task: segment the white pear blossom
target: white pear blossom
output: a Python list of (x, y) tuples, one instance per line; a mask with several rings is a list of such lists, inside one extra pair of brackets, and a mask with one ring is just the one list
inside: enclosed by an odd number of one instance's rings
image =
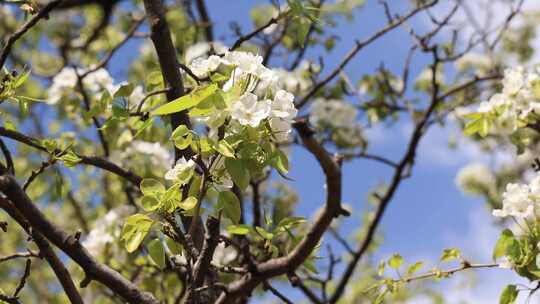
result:
[(146, 95), (145, 95), (143, 87), (141, 85), (137, 85), (133, 90), (128, 98), (128, 101), (130, 105), (138, 105), (138, 103), (140, 103)]
[(183, 184), (187, 183), (192, 176), (195, 165), (194, 160), (187, 160), (183, 157), (178, 159), (174, 167), (166, 172), (165, 176), (164, 176), (166, 180), (177, 181)]
[(481, 71), (485, 71), (489, 69), (492, 65), (492, 61), (490, 57), (484, 54), (471, 52), (466, 54), (462, 56), (454, 63), (458, 71), (462, 72), (468, 69), (475, 68)]
[(219, 41), (213, 42), (199, 42), (192, 45), (187, 48), (185, 52), (185, 62), (189, 64), (193, 62), (195, 59), (206, 56), (212, 49), (217, 54), (221, 54), (226, 52), (227, 48)]
[(226, 265), (232, 262), (236, 259), (238, 254), (236, 250), (233, 246), (224, 247), (226, 245), (222, 242), (220, 242), (216, 248), (213, 256), (212, 263), (216, 265)]
[(150, 160), (151, 160), (152, 165), (157, 166), (170, 166), (172, 162), (172, 157), (168, 150), (161, 145), (160, 143), (156, 142), (153, 143), (144, 141), (133, 141), (131, 147), (135, 152), (147, 154), (151, 156)]
[(61, 99), (64, 94), (66, 90), (71, 89), (75, 87), (77, 83), (77, 75), (74, 69), (69, 67), (63, 69), (53, 78), (52, 83), (47, 92), (49, 99), (48, 97), (47, 103), (52, 104), (56, 104)]
[(494, 189), (496, 181), (495, 177), (491, 170), (483, 164), (479, 163), (472, 163), (462, 168), (458, 173), (455, 180), (457, 186), (464, 192), (470, 194), (481, 194)]
[(198, 77), (205, 77), (209, 75), (207, 74), (214, 71), (218, 68), (222, 61), (220, 57), (216, 55), (211, 55), (211, 56), (205, 59), (201, 58), (197, 58), (190, 64), (190, 68), (193, 73)]
[(242, 95), (239, 100), (233, 103), (231, 107), (231, 114), (232, 118), (238, 121), (242, 125), (248, 125), (252, 127), (257, 127), (260, 123), (263, 120), (269, 116), (271, 108), (269, 100), (262, 100), (258, 101), (256, 95), (251, 93), (247, 93)]
[[(81, 69), (76, 70), (71, 67), (65, 67), (52, 79), (52, 84), (47, 91), (48, 99), (48, 104), (56, 104), (65, 95), (73, 93), (73, 89), (77, 86), (78, 79), (77, 74), (81, 75), (85, 73), (85, 70)], [(108, 90), (112, 94), (117, 88), (114, 84), (114, 80), (106, 70), (101, 68), (87, 75), (83, 80), (83, 86), (88, 92), (94, 94), (104, 89)]]
[(270, 126), (273, 132), (273, 135), (278, 142), (284, 142), (288, 140), (289, 139), (289, 135), (291, 132), (291, 122), (278, 117), (274, 117), (269, 120), (269, 122)]
[(89, 253), (95, 257), (99, 256), (106, 245), (114, 242), (119, 237), (121, 230), (120, 220), (126, 217), (134, 212), (134, 208), (128, 205), (115, 208), (106, 213), (104, 217), (102, 217), (95, 222), (94, 227), (89, 233), (87, 237), (82, 241), (82, 245), (87, 249)]
[(526, 77), (525, 72), (523, 67), (519, 67), (512, 69), (506, 69), (504, 72), (504, 77), (502, 81), (503, 89), (503, 93), (506, 95), (516, 95), (519, 91), (525, 84), (525, 79)]
[(262, 65), (263, 57), (259, 55), (255, 55), (251, 53), (247, 52), (231, 51), (233, 52), (227, 52), (223, 58), (224, 63), (236, 66), (242, 70), (243, 72), (252, 74), (258, 76), (264, 72), (268, 69)]
[(531, 199), (530, 194), (531, 194), (529, 185), (523, 184), (517, 184), (511, 183), (507, 185), (506, 190), (503, 194), (503, 203), (502, 201), (503, 208), (492, 211), (495, 217), (505, 217), (512, 216), (516, 218), (527, 218), (531, 217), (534, 213), (535, 205), (536, 202)]
[(310, 122), (315, 125), (322, 124), (327, 124), (337, 128), (342, 127), (353, 127), (357, 122), (357, 118), (358, 112), (356, 108), (349, 103), (335, 99), (331, 99), (327, 100), (319, 98), (312, 103), (311, 109)]
[(281, 118), (285, 120), (292, 120), (296, 116), (298, 111), (294, 105), (294, 95), (284, 90), (280, 90), (275, 93), (274, 99), (271, 106), (271, 115), (274, 117)]

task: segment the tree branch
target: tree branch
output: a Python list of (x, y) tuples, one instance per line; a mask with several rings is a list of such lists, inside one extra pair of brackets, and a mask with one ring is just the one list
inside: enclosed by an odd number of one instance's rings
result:
[(106, 265), (98, 263), (79, 242), (77, 238), (69, 235), (51, 222), (44, 215), (32, 202), (13, 177), (8, 175), (4, 175), (0, 177), (0, 189), (13, 204), (17, 210), (21, 213), (31, 226), (33, 230), (37, 231), (68, 255), (72, 259), (85, 271), (87, 277), (83, 282), (93, 279), (103, 284), (130, 303), (158, 304), (160, 302), (149, 293), (141, 291), (137, 286)]

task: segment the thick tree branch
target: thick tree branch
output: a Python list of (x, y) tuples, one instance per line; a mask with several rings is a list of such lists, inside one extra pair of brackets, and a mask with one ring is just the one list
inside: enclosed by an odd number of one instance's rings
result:
[[(151, 36), (158, 58), (165, 83), (165, 87), (170, 88), (167, 92), (167, 100), (170, 101), (177, 99), (185, 94), (182, 77), (180, 71), (180, 66), (178, 61), (176, 51), (171, 38), (171, 34), (165, 16), (165, 8), (161, 0), (144, 0), (144, 4), (147, 14), (151, 30)], [(171, 122), (173, 130), (180, 125), (185, 125), (189, 128), (191, 124), (186, 111), (171, 114)], [(182, 157), (190, 158), (194, 154), (189, 148), (182, 151), (175, 148), (175, 158), (176, 160)]]
[(273, 259), (256, 265), (256, 271), (252, 271), (240, 279), (232, 283), (228, 286), (227, 291), (221, 294), (216, 303), (222, 304), (227, 303), (234, 303), (236, 299), (250, 294), (253, 289), (261, 283), (272, 277), (288, 273), (293, 271), (301, 265), (317, 245), (334, 218), (344, 213), (341, 207), (341, 172), (339, 160), (331, 157), (325, 149), (314, 139), (313, 134), (305, 121), (295, 122), (295, 128), (300, 136), (307, 150), (313, 154), (319, 163), (326, 177), (327, 191), (326, 203), (322, 213), (315, 221), (300, 243), (287, 256)]
[(87, 277), (84, 281), (95, 280), (103, 284), (130, 303), (140, 303), (157, 304), (160, 302), (150, 294), (142, 291), (134, 284), (109, 267), (96, 261), (80, 243), (78, 239), (68, 234), (48, 220), (42, 212), (37, 208), (11, 175), (5, 175), (0, 177), (0, 189), (30, 224), (32, 229), (40, 233), (65, 253), (78, 264), (85, 272)]
[(9, 214), (32, 238), (38, 247), (40, 256), (44, 258), (48, 263), (60, 282), (65, 292), (71, 303), (78, 304), (83, 304), (82, 299), (68, 271), (50, 246), (49, 242), (45, 238), (41, 233), (31, 227), (30, 223), (26, 219), (22, 213), (17, 208), (15, 204), (8, 200), (0, 196), (0, 208), (4, 209)]

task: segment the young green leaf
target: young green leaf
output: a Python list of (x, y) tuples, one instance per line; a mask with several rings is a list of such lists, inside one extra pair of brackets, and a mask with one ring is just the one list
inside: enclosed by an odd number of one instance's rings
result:
[(124, 240), (126, 249), (129, 253), (134, 252), (140, 245), (148, 233), (153, 223), (153, 220), (147, 216), (142, 214), (136, 214), (127, 218), (122, 231), (121, 236), (121, 240)]
[(164, 248), (162, 243), (160, 239), (155, 239), (151, 241), (148, 244), (147, 248), (152, 261), (162, 269), (165, 268), (165, 253)]
[(444, 249), (443, 253), (440, 258), (441, 262), (447, 262), (458, 259), (462, 256), (461, 255), (460, 250), (455, 248), (450, 248), (448, 249)]
[(515, 303), (516, 300), (519, 292), (516, 286), (517, 285), (507, 285), (504, 289), (501, 295), (499, 300), (499, 304), (511, 304)]
[(227, 227), (226, 230), (229, 234), (238, 235), (244, 235), (248, 234), (251, 230), (251, 229), (249, 226), (245, 225), (231, 225)]
[(497, 259), (506, 255), (506, 252), (507, 248), (512, 241), (515, 240), (513, 232), (509, 229), (504, 229), (506, 230), (503, 230), (495, 246), (493, 253), (493, 260), (497, 260)]
[(229, 191), (221, 191), (218, 196), (218, 206), (223, 209), (224, 215), (228, 218), (234, 223), (239, 223), (241, 215), (241, 210), (240, 203), (238, 199), (234, 193)]
[(146, 196), (154, 196), (158, 194), (163, 193), (166, 191), (165, 186), (158, 181), (158, 180), (151, 178), (146, 178), (141, 181), (140, 188), (141, 192)]
[(196, 206), (197, 202), (197, 198), (190, 196), (178, 204), (181, 209), (186, 210), (190, 210), (194, 208)]
[(165, 239), (165, 241), (170, 252), (175, 255), (182, 254), (183, 247), (182, 246), (182, 245), (170, 238), (166, 236)]
[(217, 89), (217, 85), (213, 84), (207, 86), (196, 89), (189, 94), (180, 97), (161, 106), (152, 112), (153, 115), (165, 115), (179, 112), (184, 110), (189, 109), (197, 105), (210, 96), (215, 93)]
[(398, 254), (394, 254), (388, 261), (388, 264), (391, 268), (396, 269), (397, 269), (403, 264), (404, 260), (402, 256)]
[(250, 179), (250, 175), (245, 164), (242, 160), (230, 158), (225, 158), (225, 165), (227, 170), (235, 184), (242, 190), (245, 190), (249, 183)]
[(158, 209), (161, 205), (161, 203), (159, 199), (155, 196), (152, 196), (146, 195), (141, 198), (141, 204), (144, 210), (150, 212), (148, 211), (153, 211)]

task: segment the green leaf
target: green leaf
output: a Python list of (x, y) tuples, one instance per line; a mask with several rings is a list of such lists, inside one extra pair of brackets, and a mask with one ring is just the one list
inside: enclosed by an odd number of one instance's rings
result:
[(143, 132), (147, 129), (152, 126), (153, 122), (153, 118), (149, 118), (143, 121), (140, 120), (135, 123), (135, 127), (137, 131), (133, 137), (137, 137)]
[(127, 218), (123, 228), (121, 235), (121, 240), (125, 241), (125, 245), (126, 249), (129, 253), (134, 252), (140, 245), (148, 233), (153, 223), (153, 220), (147, 216), (142, 214), (136, 214)]
[(307, 221), (302, 217), (285, 217), (287, 218), (283, 218), (278, 224), (277, 227), (279, 228), (283, 228), (289, 230), (295, 226), (299, 225)]
[(146, 196), (154, 196), (158, 194), (164, 193), (166, 190), (165, 186), (158, 181), (158, 180), (151, 178), (146, 178), (141, 181), (140, 185), (140, 189), (142, 193)]
[(515, 303), (516, 300), (519, 292), (516, 286), (517, 285), (507, 285), (504, 289), (501, 295), (499, 300), (499, 304), (511, 304)]
[(231, 158), (235, 158), (235, 151), (233, 147), (225, 140), (220, 140), (214, 147), (214, 149), (224, 156)]
[(173, 132), (171, 136), (171, 138), (174, 142), (175, 145), (178, 149), (183, 150), (185, 149), (192, 143), (193, 135), (188, 127), (184, 125), (179, 125)]
[(303, 18), (299, 18), (296, 27), (297, 41), (301, 48), (305, 48), (305, 42), (311, 23)]
[(153, 211), (157, 209), (161, 206), (161, 203), (159, 199), (155, 196), (154, 196), (144, 195), (141, 200), (141, 204), (142, 206), (145, 211)]
[(156, 264), (162, 269), (165, 268), (165, 251), (162, 243), (159, 239), (155, 239), (151, 241), (148, 244), (147, 248), (152, 261)]
[(505, 256), (506, 254), (507, 248), (510, 244), (511, 242), (515, 240), (513, 232), (509, 229), (504, 229), (506, 230), (503, 230), (494, 248), (493, 255), (493, 259), (494, 261), (501, 257)]
[(122, 85), (121, 85), (119, 89), (114, 93), (114, 98), (123, 97), (129, 97), (131, 94), (134, 88), (133, 84), (128, 84), (130, 83)]
[(404, 260), (402, 256), (398, 254), (394, 254), (388, 261), (388, 264), (391, 268), (396, 269), (397, 269), (403, 264)]
[(385, 267), (386, 264), (384, 260), (381, 260), (378, 265), (377, 270), (377, 274), (382, 277), (384, 275)]
[(244, 235), (248, 234), (251, 230), (251, 229), (249, 226), (245, 225), (241, 224), (243, 225), (231, 225), (226, 228), (226, 230), (229, 234), (238, 235)]
[(445, 249), (444, 248), (443, 253), (440, 258), (441, 262), (447, 262), (458, 259), (462, 256), (461, 255), (460, 250), (455, 248), (448, 248), (450, 249)]
[(221, 191), (218, 196), (218, 206), (223, 209), (224, 215), (228, 218), (234, 223), (237, 224), (240, 220), (241, 214), (241, 210), (240, 203), (238, 199), (235, 194), (229, 191)]
[(61, 156), (61, 159), (66, 167), (73, 167), (79, 163), (82, 159), (72, 151), (71, 150)]
[(18, 76), (14, 82), (13, 81), (12, 88), (15, 89), (16, 89), (26, 82), (26, 81), (29, 77), (31, 73), (30, 69), (26, 70)]
[(289, 164), (287, 156), (284, 152), (279, 149), (275, 149), (277, 150), (274, 152), (273, 161), (273, 166), (283, 175), (287, 174), (289, 170)]
[(483, 137), (487, 136), (489, 132), (490, 122), (489, 118), (488, 118), (487, 114), (483, 114), (480, 118), (470, 121), (465, 125), (464, 132), (465, 135), (470, 136), (476, 133)]
[(182, 246), (182, 245), (170, 238), (166, 236), (165, 237), (165, 241), (170, 252), (175, 255), (182, 254), (183, 247)]
[(268, 240), (272, 240), (274, 236), (274, 234), (267, 231), (264, 228), (257, 226), (256, 225), (255, 229), (258, 234), (263, 238)]
[(181, 209), (186, 210), (190, 210), (194, 208), (197, 204), (197, 198), (193, 197), (194, 196), (190, 196), (178, 204)]
[(225, 165), (227, 170), (235, 184), (242, 190), (245, 190), (248, 185), (249, 185), (250, 177), (249, 171), (248, 171), (246, 166), (242, 160), (230, 158), (225, 158)]
[(165, 115), (174, 113), (182, 111), (193, 107), (197, 105), (201, 102), (215, 93), (217, 89), (217, 85), (213, 84), (211, 85), (196, 89), (188, 95), (185, 95), (167, 103), (161, 106), (157, 109), (152, 112), (153, 115)]
[(410, 275), (414, 274), (415, 273), (423, 267), (424, 263), (420, 261), (409, 266), (407, 270), (407, 274)]

